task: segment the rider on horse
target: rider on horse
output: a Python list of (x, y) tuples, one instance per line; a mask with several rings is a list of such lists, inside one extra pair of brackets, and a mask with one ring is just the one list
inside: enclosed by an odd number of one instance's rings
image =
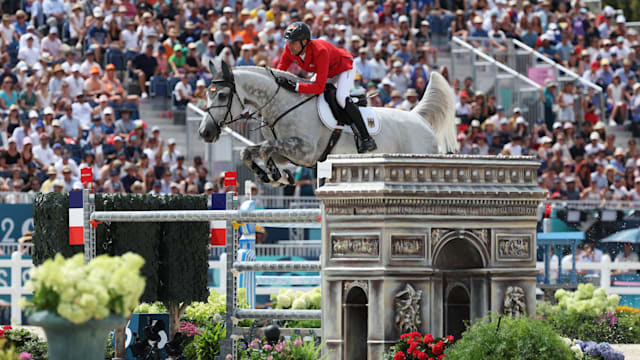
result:
[(309, 28), (304, 22), (295, 22), (286, 29), (284, 38), (287, 42), (277, 69), (286, 71), (293, 61), (306, 71), (316, 73), (315, 83), (298, 83), (283, 77), (278, 77), (277, 81), (279, 85), (290, 91), (309, 94), (319, 94), (323, 93), (328, 78), (337, 78), (336, 102), (345, 110), (351, 121), (351, 127), (360, 140), (357, 144), (358, 153), (376, 150), (377, 146), (375, 142), (371, 137), (365, 125), (357, 105), (351, 101), (350, 92), (354, 85), (356, 70), (352, 57), (346, 50), (338, 48), (326, 41), (319, 39), (311, 39), (311, 33)]

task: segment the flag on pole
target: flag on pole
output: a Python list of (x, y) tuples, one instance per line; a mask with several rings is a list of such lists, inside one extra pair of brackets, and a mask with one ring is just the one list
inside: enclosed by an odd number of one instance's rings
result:
[[(226, 221), (222, 220), (215, 220), (210, 222), (211, 236), (211, 245), (218, 246), (226, 246)], [(213, 193), (211, 201), (211, 210), (226, 210), (226, 194), (217, 194)]]
[(83, 245), (84, 241), (84, 227), (83, 229), (84, 221), (83, 196), (83, 192), (79, 190), (69, 192), (69, 245)]

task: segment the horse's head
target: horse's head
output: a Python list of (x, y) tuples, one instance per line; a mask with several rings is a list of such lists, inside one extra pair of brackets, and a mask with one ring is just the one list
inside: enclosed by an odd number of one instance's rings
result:
[[(219, 138), (222, 127), (226, 125), (226, 122), (233, 118), (232, 111), (234, 104), (234, 94), (236, 95), (234, 76), (228, 65), (223, 61), (220, 62), (220, 70), (216, 69), (213, 61), (209, 61), (209, 69), (212, 76), (212, 80), (206, 92), (207, 100), (207, 113), (203, 119), (199, 127), (199, 135), (207, 142), (215, 142)], [(235, 105), (240, 107), (240, 104)]]

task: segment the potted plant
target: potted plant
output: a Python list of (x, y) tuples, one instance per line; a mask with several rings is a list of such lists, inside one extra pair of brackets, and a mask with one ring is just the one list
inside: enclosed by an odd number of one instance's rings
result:
[(83, 254), (78, 254), (68, 259), (58, 255), (32, 270), (31, 278), (27, 285), (33, 293), (32, 302), (25, 304), (36, 312), (29, 316), (29, 323), (44, 328), (48, 341), (48, 360), (101, 359), (104, 355), (104, 345), (110, 330), (123, 326), (137, 304), (145, 286), (145, 279), (139, 274), (144, 262), (142, 257), (133, 253), (127, 253), (122, 256), (113, 257), (102, 255), (85, 264)]

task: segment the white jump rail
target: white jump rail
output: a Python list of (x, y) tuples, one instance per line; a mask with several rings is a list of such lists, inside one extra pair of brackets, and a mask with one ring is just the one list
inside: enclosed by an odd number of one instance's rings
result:
[[(239, 272), (248, 271), (285, 272), (318, 272), (320, 268), (320, 262), (236, 262), (238, 246), (238, 230), (232, 223), (283, 224), (312, 224), (317, 225), (321, 220), (321, 212), (320, 208), (263, 210), (242, 211), (238, 210), (200, 210), (158, 211), (95, 211), (94, 198), (88, 191), (83, 190), (85, 256), (87, 261), (96, 256), (96, 243), (95, 228), (90, 225), (101, 222), (202, 222), (218, 220), (226, 221), (226, 265), (223, 272), (226, 292), (226, 339), (221, 342), (220, 352), (222, 356), (217, 358), (226, 358), (226, 354), (231, 354), (231, 359), (237, 359), (237, 346), (236, 342), (238, 338), (236, 327), (239, 319), (275, 319), (298, 320), (321, 320), (321, 310), (238, 309), (237, 288), (237, 280)], [(232, 193), (226, 193), (226, 209), (237, 208), (237, 197)]]
[[(588, 262), (576, 262), (576, 271), (580, 272), (584, 270), (593, 271), (594, 278), (599, 278), (600, 282), (598, 287), (604, 288), (607, 294), (630, 295), (640, 295), (640, 286), (617, 286), (610, 280), (615, 271), (635, 271), (640, 270), (640, 262), (612, 262), (610, 256), (606, 254), (602, 258), (601, 262), (596, 263)], [(544, 262), (537, 262), (536, 267), (538, 271), (544, 271)], [(554, 263), (550, 265), (550, 270), (558, 271), (558, 265)], [(568, 273), (572, 269), (563, 269), (563, 274)]]

